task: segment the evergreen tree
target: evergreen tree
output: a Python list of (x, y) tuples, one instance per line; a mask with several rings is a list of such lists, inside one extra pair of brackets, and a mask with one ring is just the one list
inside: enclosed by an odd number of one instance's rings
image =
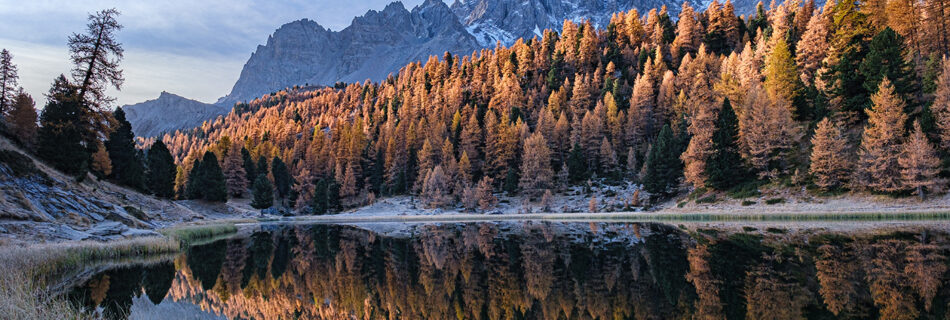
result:
[(842, 111), (854, 112), (862, 115), (864, 110), (870, 106), (869, 97), (874, 90), (868, 90), (864, 88), (865, 78), (863, 72), (857, 72), (867, 52), (866, 40), (871, 37), (872, 32), (868, 24), (866, 15), (858, 10), (858, 3), (845, 1), (838, 1), (834, 8), (833, 22), (832, 29), (834, 33), (831, 39), (829, 62), (830, 71), (825, 74), (827, 78), (825, 82), (833, 85), (829, 93), (839, 101), (838, 105)]
[(82, 119), (82, 110), (77, 88), (68, 82), (61, 74), (54, 82), (48, 94), (48, 101), (41, 114), (40, 119), (41, 127), (38, 133), (37, 154), (48, 162), (54, 167), (81, 180), (85, 176), (89, 166), (90, 157), (96, 146), (87, 147), (83, 128), (77, 119)]
[(512, 195), (516, 194), (518, 190), (519, 174), (515, 167), (509, 167), (507, 171), (503, 185), (503, 189), (508, 195)]
[(108, 151), (113, 168), (111, 178), (116, 179), (120, 184), (140, 190), (143, 186), (144, 170), (141, 160), (137, 156), (135, 147), (134, 136), (130, 123), (126, 120), (124, 111), (118, 107), (113, 113), (116, 125), (105, 144), (106, 150)]
[(18, 73), (17, 66), (12, 63), (12, 56), (7, 49), (2, 49), (0, 52), (0, 119), (3, 119), (13, 106), (14, 102), (17, 98), (18, 92)]
[(149, 190), (158, 197), (166, 198), (170, 198), (174, 197), (174, 187), (177, 170), (173, 157), (165, 144), (162, 140), (157, 140), (149, 149), (147, 156), (147, 167), (148, 173), (146, 179), (146, 183)]
[(258, 176), (257, 171), (257, 167), (250, 153), (243, 145), (240, 151), (243, 162), (243, 168), (246, 174), (246, 181), (255, 181), (257, 176)]
[(273, 206), (274, 196), (274, 192), (271, 184), (267, 176), (262, 174), (257, 177), (253, 183), (252, 192), (253, 198), (251, 204), (252, 207), (258, 209), (265, 209)]
[(203, 178), (205, 178), (203, 195), (205, 200), (216, 202), (227, 202), (227, 191), (226, 180), (221, 168), (216, 157), (213, 152), (207, 151), (206, 152), (201, 162), (203, 167)]
[(743, 160), (740, 155), (737, 141), (738, 135), (738, 120), (729, 100), (725, 99), (718, 118), (716, 129), (712, 136), (713, 152), (707, 161), (706, 166), (708, 177), (708, 185), (713, 188), (719, 190), (727, 190), (737, 186), (747, 181), (749, 176)]
[(643, 178), (643, 185), (645, 190), (650, 193), (656, 195), (667, 196), (671, 194), (677, 185), (679, 179), (682, 175), (682, 164), (679, 158), (682, 149), (677, 145), (669, 125), (664, 125), (659, 134), (656, 140), (650, 149), (645, 164), (645, 174)]
[(930, 108), (934, 117), (938, 131), (938, 135), (940, 139), (941, 145), (944, 149), (950, 149), (950, 58), (942, 58), (942, 70), (936, 78), (934, 94), (935, 98)]
[(203, 198), (204, 194), (205, 180), (203, 167), (201, 159), (195, 159), (187, 175), (187, 178), (185, 190), (185, 199), (194, 200)]
[[(910, 101), (917, 89), (911, 64), (904, 59), (907, 55), (904, 38), (888, 27), (876, 34), (871, 40), (868, 46), (868, 52), (858, 69), (865, 79), (863, 86), (867, 92), (875, 92), (884, 78), (889, 79), (896, 93), (906, 102)], [(913, 104), (907, 103), (908, 111), (912, 111)]]
[(282, 199), (287, 197), (289, 194), (293, 183), (293, 179), (285, 163), (278, 157), (274, 157), (271, 162), (271, 170), (274, 180), (274, 184), (278, 197)]
[(583, 148), (576, 142), (570, 152), (567, 162), (570, 182), (578, 182), (586, 180), (588, 176), (588, 169), (584, 154)]
[(260, 155), (256, 164), (256, 169), (253, 171), (259, 175), (264, 174), (262, 175), (267, 175), (270, 173), (268, 163), (265, 157)]
[(311, 207), (314, 215), (323, 215), (328, 213), (328, 182), (324, 179), (321, 178), (316, 182), (314, 190), (314, 194), (312, 198), (312, 203)]

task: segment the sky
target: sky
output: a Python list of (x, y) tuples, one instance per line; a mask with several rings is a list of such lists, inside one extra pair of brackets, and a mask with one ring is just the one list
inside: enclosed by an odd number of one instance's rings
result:
[[(228, 93), (237, 79), (244, 64), (258, 45), (264, 44), (271, 33), (283, 24), (305, 18), (315, 21), (327, 28), (338, 31), (348, 26), (354, 17), (363, 15), (368, 10), (382, 10), (391, 0), (103, 0), (0, 0), (0, 47), (10, 51), (19, 70), (19, 82), (41, 107), (52, 80), (60, 74), (68, 74), (71, 67), (66, 42), (70, 33), (85, 32), (88, 14), (102, 9), (117, 8), (121, 13), (117, 20), (125, 27), (116, 35), (126, 51), (121, 65), (125, 78), (121, 91), (111, 90), (110, 95), (117, 98), (118, 106), (157, 98), (162, 90), (211, 104)], [(408, 10), (424, 1), (423, 0), (402, 0)]]

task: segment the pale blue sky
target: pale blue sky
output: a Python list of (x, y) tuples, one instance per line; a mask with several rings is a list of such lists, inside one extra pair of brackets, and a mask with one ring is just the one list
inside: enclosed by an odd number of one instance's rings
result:
[[(228, 93), (236, 80), (244, 63), (257, 46), (264, 43), (269, 35), (282, 24), (304, 18), (311, 19), (332, 30), (339, 30), (349, 25), (352, 19), (371, 9), (382, 10), (390, 0), (137, 0), (0, 0), (0, 47), (10, 50), (19, 69), (20, 83), (42, 105), (43, 96), (55, 76), (70, 71), (66, 40), (70, 33), (84, 31), (88, 13), (107, 8), (117, 8), (122, 14), (118, 21), (126, 27), (117, 34), (126, 51), (122, 66), (125, 71), (126, 81), (121, 92), (111, 92), (118, 100), (119, 105), (134, 103), (156, 98), (162, 90), (205, 102), (212, 102)], [(408, 10), (424, 1), (423, 0), (402, 0)]]

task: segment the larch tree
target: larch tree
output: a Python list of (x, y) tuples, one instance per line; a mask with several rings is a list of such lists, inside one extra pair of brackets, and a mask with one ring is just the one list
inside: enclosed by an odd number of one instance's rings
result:
[(16, 65), (12, 61), (12, 54), (6, 49), (2, 49), (0, 52), (0, 119), (4, 118), (7, 113), (13, 106), (13, 104), (18, 94), (18, 70)]
[(116, 39), (116, 32), (122, 29), (116, 18), (120, 13), (115, 9), (107, 9), (89, 15), (86, 33), (74, 33), (68, 39), (68, 45), (74, 67), (72, 71), (73, 82), (78, 88), (78, 96), (82, 103), (83, 111), (91, 120), (93, 133), (105, 133), (107, 129), (96, 123), (104, 123), (105, 115), (104, 110), (115, 99), (107, 96), (106, 90), (110, 86), (120, 91), (124, 80), (123, 73), (119, 66), (124, 53), (122, 46)]
[(871, 109), (867, 111), (868, 119), (862, 136), (861, 147), (859, 151), (859, 166), (862, 182), (871, 190), (882, 192), (894, 192), (902, 190), (904, 185), (901, 179), (900, 168), (898, 160), (902, 151), (902, 142), (904, 135), (907, 116), (904, 112), (904, 103), (896, 93), (889, 80), (886, 78), (880, 83), (878, 91), (871, 98), (873, 105)]
[(680, 157), (684, 165), (684, 176), (686, 181), (697, 188), (705, 187), (707, 178), (707, 160), (715, 151), (713, 147), (713, 135), (716, 130), (716, 124), (717, 114), (714, 108), (707, 107), (705, 108), (700, 108), (689, 124), (688, 131), (691, 136), (686, 148)]
[(796, 46), (796, 60), (798, 67), (801, 71), (801, 79), (805, 86), (809, 86), (813, 85), (822, 62), (827, 55), (829, 44), (828, 39), (830, 32), (830, 22), (826, 15), (828, 13), (823, 13), (814, 14), (809, 20), (805, 32), (799, 41)]
[(942, 58), (942, 70), (936, 81), (936, 88), (934, 94), (935, 98), (930, 108), (934, 116), (942, 147), (946, 149), (950, 149), (950, 59), (946, 58)]
[(685, 2), (682, 6), (676, 26), (676, 36), (671, 45), (671, 52), (674, 58), (674, 62), (677, 62), (688, 54), (696, 52), (702, 42), (703, 34), (702, 25), (697, 19), (697, 14), (692, 6)]
[(653, 132), (655, 112), (655, 105), (653, 81), (649, 74), (644, 74), (636, 78), (633, 88), (633, 92), (631, 96), (626, 129), (626, 138), (628, 145), (633, 146), (645, 145), (645, 142), (652, 136)]
[(774, 47), (765, 64), (765, 89), (773, 99), (783, 99), (792, 102), (786, 105), (791, 108), (791, 113), (796, 114), (800, 117), (804, 111), (796, 110), (792, 104), (797, 101), (802, 92), (799, 73), (793, 57), (788, 47), (787, 42), (781, 39), (776, 39)]
[(113, 170), (112, 163), (110, 159), (110, 156), (106, 150), (106, 148), (100, 145), (97, 149), (97, 151), (92, 154), (91, 161), (91, 165), (90, 170), (100, 179), (111, 174)]
[(174, 190), (177, 171), (178, 170), (173, 158), (165, 143), (161, 140), (157, 140), (150, 147), (147, 153), (146, 161), (147, 165), (146, 186), (152, 193), (158, 197), (165, 198), (173, 198), (175, 194)]
[(479, 200), (477, 200), (479, 208), (484, 211), (490, 210), (496, 206), (499, 200), (494, 196), (494, 191), (492, 186), (493, 182), (491, 178), (486, 176), (481, 179), (477, 185), (475, 192), (475, 198)]
[(38, 116), (35, 107), (35, 102), (29, 94), (21, 91), (16, 96), (14, 100), (13, 106), (9, 113), (10, 131), (18, 141), (28, 146), (32, 146), (37, 133), (37, 120)]
[(243, 160), (241, 153), (242, 148), (231, 147), (225, 157), (223, 166), (228, 193), (231, 197), (240, 198), (244, 196), (247, 191), (249, 186), (249, 182), (247, 179), (247, 173), (244, 169)]
[(427, 170), (421, 192), (421, 196), (424, 202), (426, 207), (433, 208), (437, 208), (450, 205), (453, 201), (451, 193), (451, 184), (450, 177), (446, 175), (441, 165), (436, 165), (435, 167)]
[(771, 96), (758, 84), (754, 84), (745, 99), (739, 128), (742, 145), (742, 153), (760, 177), (768, 177), (774, 179), (787, 170), (788, 164), (788, 157), (799, 137), (798, 129), (792, 117), (790, 102), (781, 95)]
[(925, 197), (925, 191), (933, 191), (938, 185), (937, 176), (940, 170), (940, 161), (933, 147), (923, 132), (920, 125), (919, 121), (914, 121), (914, 130), (903, 146), (903, 151), (898, 160), (901, 169), (900, 172), (904, 185), (908, 188), (913, 190), (919, 196), (922, 201)]
[(851, 159), (847, 156), (850, 154), (848, 148), (849, 144), (846, 138), (840, 129), (831, 122), (828, 118), (824, 118), (817, 126), (814, 135), (811, 140), (812, 146), (812, 151), (810, 155), (810, 167), (809, 172), (814, 177), (813, 181), (815, 185), (824, 190), (831, 190), (846, 185), (851, 174)]
[(525, 141), (523, 150), (521, 168), (521, 176), (519, 182), (519, 187), (525, 195), (531, 198), (539, 197), (544, 191), (554, 187), (553, 181), (554, 173), (551, 164), (551, 151), (547, 144), (547, 141), (541, 133), (536, 131)]

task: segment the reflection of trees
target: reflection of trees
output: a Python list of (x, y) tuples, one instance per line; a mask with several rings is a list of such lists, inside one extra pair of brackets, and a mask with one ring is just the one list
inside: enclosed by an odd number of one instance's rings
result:
[[(677, 229), (662, 225), (634, 225), (641, 235), (634, 236), (630, 227), (599, 225), (597, 234), (586, 233), (587, 225), (553, 224), (512, 226), (485, 223), (423, 226), (409, 237), (386, 237), (365, 230), (342, 226), (302, 226), (254, 234), (248, 238), (220, 241), (190, 249), (182, 259), (167, 298), (177, 301), (187, 301), (230, 318), (278, 319), (298, 318), (321, 319), (690, 319), (913, 318), (943, 318), (950, 290), (942, 285), (946, 278), (946, 239), (936, 236), (926, 244), (903, 237), (844, 238), (786, 242), (742, 234), (723, 234), (695, 239)], [(159, 301), (170, 282), (171, 266), (166, 264), (150, 268), (114, 270), (93, 278), (81, 291), (86, 301), (111, 309), (113, 315), (128, 309), (131, 297), (146, 292), (153, 301)]]

